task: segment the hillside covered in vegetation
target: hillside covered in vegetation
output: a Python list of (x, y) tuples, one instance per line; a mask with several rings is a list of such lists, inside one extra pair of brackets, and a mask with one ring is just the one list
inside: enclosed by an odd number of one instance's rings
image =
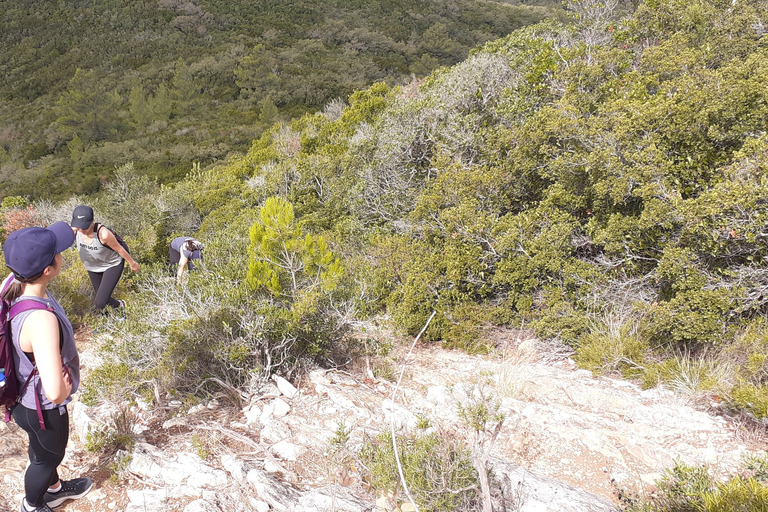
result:
[[(351, 95), (346, 106), (332, 101), (323, 111), (273, 126), (243, 156), (205, 170), (196, 166), (179, 184), (160, 185), (128, 164), (121, 166), (99, 197), (88, 198), (99, 214), (128, 238), (146, 268), (163, 265), (170, 237), (190, 233), (207, 242), (207, 273), (195, 275), (189, 292), (216, 302), (199, 321), (228, 340), (229, 352), (212, 358), (233, 357), (231, 345), (240, 345), (238, 371), (223, 376), (236, 383), (264, 364), (263, 357), (278, 339), (289, 356), (270, 370), (286, 371), (303, 355), (326, 357), (354, 321), (385, 312), (404, 333), (415, 336), (434, 310), (438, 312), (423, 337), (468, 350), (485, 350), (484, 325), (523, 327), (573, 346), (582, 365), (598, 371), (619, 370), (653, 385), (674, 375), (690, 355), (705, 354), (710, 364), (729, 362), (728, 389), (717, 391), (760, 418), (768, 413), (764, 389), (766, 346), (766, 161), (767, 69), (763, 3), (756, 0), (724, 8), (718, 2), (642, 4), (631, 19), (612, 19), (603, 5), (574, 4), (579, 22), (575, 27), (548, 22), (525, 28), (474, 51), (467, 60), (400, 88), (380, 83)], [(29, 222), (66, 218), (77, 197), (63, 204), (9, 197), (4, 200), (6, 229)], [(187, 344), (196, 326), (169, 325), (161, 334)], [(152, 269), (132, 284), (139, 290), (156, 280)], [(719, 385), (702, 368), (701, 387)], [(136, 292), (150, 302), (159, 297)]]
[[(386, 373), (387, 347), (366, 338), (359, 322), (385, 316), (403, 333), (414, 337), (428, 323), (423, 339), (470, 351), (493, 350), (485, 331), (494, 326), (524, 328), (572, 347), (578, 364), (596, 372), (620, 372), (651, 387), (659, 384), (717, 397), (725, 409), (756, 418), (768, 417), (768, 178), (768, 5), (765, 0), (647, 1), (623, 19), (612, 2), (572, 2), (575, 25), (551, 20), (522, 28), (473, 50), (467, 59), (399, 87), (380, 82), (300, 118), (271, 125), (244, 154), (221, 164), (194, 169), (179, 183), (162, 185), (125, 163), (96, 198), (88, 198), (99, 216), (125, 235), (145, 269), (130, 282), (129, 321), (105, 324), (115, 331), (106, 364), (90, 382), (90, 399), (131, 396), (160, 401), (169, 392), (182, 395), (228, 390), (234, 395), (275, 372), (291, 378), (309, 364), (344, 365), (361, 353), (381, 364), (373, 369)], [(190, 234), (206, 242), (206, 271), (193, 274), (183, 291), (172, 289), (164, 263), (170, 238)], [(81, 197), (62, 203), (5, 198), (6, 222), (65, 220)], [(58, 286), (71, 311), (84, 313), (85, 273), (75, 263)]]
[(548, 17), (563, 15), (562, 7), (528, 6), (513, 2), (372, 0), (364, 2), (331, 0), (234, 1), (225, 2), (162, 0), (124, 3), (108, 1), (40, 2), (12, 1), (3, 3), (3, 29), (0, 39), (0, 194), (61, 199), (73, 193), (94, 193), (117, 166), (133, 161), (136, 170), (169, 183), (180, 179), (192, 160), (207, 165), (242, 151), (274, 121), (294, 118), (381, 80), (393, 86), (464, 59), (472, 47)]

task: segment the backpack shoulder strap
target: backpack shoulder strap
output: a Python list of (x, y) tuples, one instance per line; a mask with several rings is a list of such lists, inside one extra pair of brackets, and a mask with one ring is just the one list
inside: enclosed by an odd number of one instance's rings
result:
[(100, 233), (101, 229), (107, 227), (100, 223), (94, 223), (94, 230), (95, 236), (99, 242), (101, 244), (106, 247), (109, 247), (101, 241)]
[(25, 299), (17, 302), (9, 308), (8, 321), (12, 320), (14, 317), (23, 312), (33, 310), (47, 310), (51, 312), (55, 312), (53, 308), (47, 304), (33, 299)]

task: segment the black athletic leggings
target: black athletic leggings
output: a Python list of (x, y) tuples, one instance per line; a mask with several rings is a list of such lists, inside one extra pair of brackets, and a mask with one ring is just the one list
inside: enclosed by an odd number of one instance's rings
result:
[(42, 411), (45, 427), (45, 431), (40, 428), (36, 409), (29, 409), (21, 405), (16, 405), (12, 412), (15, 422), (28, 433), (29, 441), (28, 453), (30, 462), (25, 474), (25, 496), (28, 503), (34, 507), (44, 506), (44, 495), (48, 488), (59, 480), (57, 469), (64, 457), (69, 435), (69, 418), (65, 407), (63, 415), (58, 408)]
[(122, 274), (125, 263), (124, 259), (119, 264), (100, 273), (88, 271), (88, 274), (95, 292), (95, 306), (102, 312), (107, 305), (116, 308), (121, 304), (116, 299), (112, 298), (112, 294)]

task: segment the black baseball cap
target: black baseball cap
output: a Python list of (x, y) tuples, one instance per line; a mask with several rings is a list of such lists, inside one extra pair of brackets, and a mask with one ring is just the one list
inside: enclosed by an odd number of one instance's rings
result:
[(84, 205), (80, 205), (75, 208), (73, 212), (73, 217), (70, 225), (75, 228), (84, 229), (88, 229), (93, 221), (94, 217), (94, 213), (92, 208), (88, 206)]

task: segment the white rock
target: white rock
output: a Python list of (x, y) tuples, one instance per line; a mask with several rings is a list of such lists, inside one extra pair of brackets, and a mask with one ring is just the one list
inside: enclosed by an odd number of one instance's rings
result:
[(194, 501), (190, 503), (184, 508), (184, 512), (220, 512), (220, 508), (207, 500), (203, 499), (199, 499)]
[(284, 395), (289, 398), (294, 398), (298, 391), (292, 384), (285, 379), (276, 375), (272, 377), (276, 384), (279, 391)]
[(203, 494), (202, 489), (197, 486), (182, 485), (178, 487), (174, 487), (169, 490), (170, 497), (174, 498), (179, 497), (186, 497), (201, 498)]
[(415, 429), (419, 421), (418, 417), (403, 407), (398, 404), (393, 404), (392, 399), (385, 399), (382, 404), (382, 408), (384, 412), (387, 424), (394, 419), (396, 429), (406, 428), (410, 430)]
[(268, 382), (263, 386), (261, 387), (260, 392), (261, 396), (266, 397), (274, 397), (281, 396), (281, 393), (276, 384), (272, 382)]
[[(129, 467), (129, 472), (160, 484), (178, 486), (187, 485), (197, 489), (214, 488), (227, 484), (227, 476), (225, 472), (205, 465), (198, 455), (187, 453), (179, 453), (174, 460), (168, 460), (163, 453), (152, 446), (145, 443), (138, 443), (134, 449)], [(195, 491), (195, 495), (200, 493)]]
[(182, 416), (176, 416), (167, 420), (162, 424), (162, 428), (166, 430), (171, 429), (175, 427), (185, 426), (189, 420)]
[(426, 400), (432, 403), (437, 404), (443, 404), (447, 403), (448, 394), (447, 389), (443, 386), (432, 386), (428, 388)]
[(162, 489), (160, 490), (127, 490), (127, 494), (131, 504), (125, 509), (132, 512), (162, 510), (162, 508), (167, 501), (168, 497), (166, 490)]
[(279, 418), (286, 416), (290, 412), (291, 408), (289, 404), (280, 398), (275, 398), (272, 403), (273, 407), (273, 413), (274, 417)]
[(261, 429), (261, 441), (269, 443), (275, 443), (290, 438), (292, 435), (291, 431), (288, 426), (280, 420), (275, 419), (265, 425), (265, 427)]
[(296, 461), (300, 455), (306, 451), (306, 448), (286, 441), (280, 441), (271, 447), (272, 452), (284, 460), (291, 461)]
[(272, 419), (274, 411), (274, 403), (269, 403), (264, 406), (264, 408), (259, 416), (259, 420), (262, 425), (267, 425)]
[(534, 498), (530, 500), (526, 500), (518, 510), (518, 512), (550, 512), (550, 511), (546, 504), (535, 500)]
[(72, 410), (72, 423), (75, 431), (78, 437), (81, 442), (86, 442), (87, 436), (90, 431), (100, 428), (101, 424), (92, 418), (90, 410), (91, 408), (79, 401), (74, 403)]
[(249, 498), (248, 502), (254, 512), (268, 512), (270, 507), (268, 503), (258, 500), (254, 498)]
[(189, 476), (186, 481), (187, 485), (191, 487), (203, 489), (204, 488), (218, 488), (227, 484), (227, 477), (225, 472), (220, 470), (216, 470), (206, 466), (202, 466), (207, 470), (194, 473)]
[(137, 443), (134, 448), (129, 467), (129, 471), (134, 474), (151, 479), (160, 477), (162, 469), (159, 462), (163, 460), (162, 454), (153, 446), (146, 443)]
[(220, 462), (222, 466), (232, 477), (235, 480), (239, 483), (245, 483), (245, 478), (247, 473), (245, 462), (231, 455), (222, 455), (220, 458)]
[(658, 481), (662, 479), (663, 475), (662, 473), (655, 472), (655, 473), (642, 474), (640, 477), (641, 481), (649, 485), (655, 485)]
[[(343, 512), (361, 512), (371, 510), (370, 504), (358, 499), (351, 499), (336, 495), (330, 495), (326, 494), (321, 491), (314, 490), (300, 496), (298, 501), (303, 506), (305, 511), (332, 511)], [(404, 512), (407, 509), (401, 507)]]
[(264, 470), (270, 474), (281, 473), (282, 469), (279, 464), (275, 461), (270, 459), (266, 459), (264, 463)]
[(244, 415), (246, 418), (246, 425), (252, 425), (258, 422), (262, 412), (256, 404), (244, 409)]
[(188, 410), (187, 415), (192, 415), (206, 409), (206, 406), (202, 404), (199, 404), (192, 407)]
[(325, 385), (329, 385), (331, 382), (326, 376), (327, 371), (323, 370), (317, 370), (309, 373), (309, 377), (311, 382), (315, 384)]
[(282, 512), (298, 512), (299, 506), (297, 502), (298, 493), (293, 489), (284, 485), (280, 482), (264, 471), (253, 469), (247, 473), (247, 480), (251, 485), (259, 498), (266, 502), (275, 510)]
[(144, 411), (149, 411), (151, 406), (150, 407), (150, 403), (138, 396), (135, 400), (138, 408)]

